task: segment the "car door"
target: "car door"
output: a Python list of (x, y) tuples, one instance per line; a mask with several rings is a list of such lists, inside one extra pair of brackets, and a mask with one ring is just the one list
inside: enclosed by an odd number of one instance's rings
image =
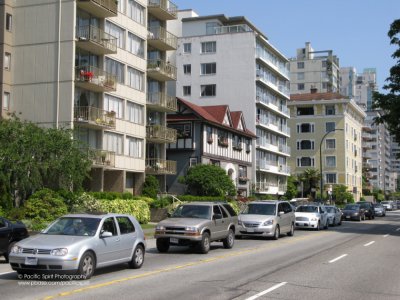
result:
[[(124, 261), (121, 259), (122, 255), (122, 249), (120, 235), (118, 234), (117, 227), (114, 217), (109, 217), (104, 219), (102, 225), (96, 251), (97, 261), (98, 266), (110, 265), (116, 263), (119, 261)], [(111, 232), (113, 236), (107, 237), (103, 237), (100, 235), (104, 232)]]
[(319, 208), (319, 212), (321, 216), (321, 226), (326, 226), (328, 221), (327, 219), (328, 217), (327, 212), (324, 207), (320, 206)]
[(120, 241), (122, 254), (120, 258), (129, 261), (131, 258), (133, 250), (134, 245), (137, 238), (137, 234), (134, 226), (129, 217), (125, 216), (117, 216), (116, 218), (119, 229), (120, 235)]
[(11, 229), (9, 228), (6, 220), (2, 218), (0, 218), (0, 253), (4, 253), (8, 251), (9, 236), (10, 236)]
[(283, 203), (285, 211), (285, 215), (287, 219), (287, 230), (288, 232), (292, 229), (291, 228), (292, 223), (294, 223), (295, 219), (293, 210), (290, 204), (285, 202)]
[(284, 204), (285, 203), (279, 203), (278, 206), (278, 213), (283, 212), (278, 218), (279, 219), (280, 231), (282, 233), (286, 232), (290, 229), (288, 229), (289, 225), (289, 216), (286, 212), (286, 210)]
[(224, 219), (221, 211), (219, 205), (213, 205), (213, 219), (212, 221), (214, 225), (214, 232), (211, 233), (212, 239), (214, 240), (223, 238), (226, 231), (225, 226), (225, 220), (227, 219)]

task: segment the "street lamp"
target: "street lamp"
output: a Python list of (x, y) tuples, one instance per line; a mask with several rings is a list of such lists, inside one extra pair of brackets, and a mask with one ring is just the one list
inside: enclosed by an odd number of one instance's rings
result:
[(320, 144), (320, 188), (321, 200), (322, 202), (323, 190), (323, 183), (322, 166), (322, 144), (327, 135), (331, 133), (331, 132), (338, 131), (344, 131), (344, 129), (335, 129), (328, 131), (322, 138)]

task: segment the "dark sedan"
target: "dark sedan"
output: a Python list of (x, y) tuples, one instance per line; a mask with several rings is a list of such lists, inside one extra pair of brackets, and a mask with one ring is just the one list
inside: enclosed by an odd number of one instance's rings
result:
[(4, 256), (8, 263), (8, 254), (11, 248), (14, 243), (28, 237), (28, 232), (25, 225), (20, 222), (12, 222), (4, 218), (0, 217), (0, 256)]
[(342, 219), (345, 220), (356, 220), (358, 221), (365, 220), (366, 216), (365, 215), (365, 210), (361, 208), (361, 206), (357, 204), (348, 204), (342, 211)]

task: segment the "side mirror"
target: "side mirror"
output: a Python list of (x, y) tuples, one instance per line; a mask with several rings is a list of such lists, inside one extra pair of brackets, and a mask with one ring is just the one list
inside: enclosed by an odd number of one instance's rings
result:
[(102, 238), (112, 237), (113, 235), (111, 232), (105, 231), (101, 233), (100, 236)]
[(285, 214), (285, 212), (283, 211), (279, 211), (278, 215), (280, 216)]
[(222, 215), (220, 214), (214, 214), (213, 216), (213, 220), (222, 219)]

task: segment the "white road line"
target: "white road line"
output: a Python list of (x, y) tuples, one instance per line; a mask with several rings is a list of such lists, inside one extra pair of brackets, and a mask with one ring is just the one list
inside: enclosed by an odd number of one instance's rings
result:
[(389, 236), (391, 234), (387, 234), (382, 237), (386, 237), (385, 238)]
[(374, 241), (372, 241), (364, 245), (366, 247), (371, 245), (376, 242)]
[(344, 254), (336, 258), (329, 261), (329, 263), (333, 263), (347, 256), (349, 254)]
[(288, 283), (286, 282), (282, 282), (282, 283), (275, 285), (268, 289), (257, 294), (252, 296), (252, 297), (247, 298), (246, 300), (253, 300), (258, 298), (274, 290), (279, 288), (284, 285)]
[(14, 271), (10, 271), (12, 272), (8, 272), (0, 273), (0, 275), (4, 275), (13, 273), (17, 273)]

